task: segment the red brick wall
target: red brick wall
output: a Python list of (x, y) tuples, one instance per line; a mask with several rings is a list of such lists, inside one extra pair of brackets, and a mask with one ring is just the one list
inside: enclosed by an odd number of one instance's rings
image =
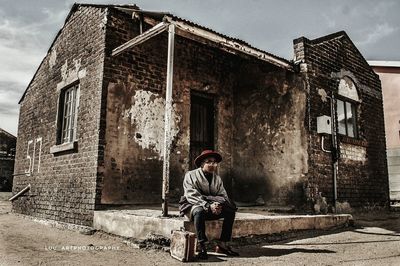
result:
[[(310, 137), (309, 142), (309, 148), (310, 152), (308, 180), (312, 188), (318, 188), (331, 203), (333, 196), (332, 167), (331, 155), (322, 151), (320, 135), (316, 133), (317, 117), (323, 115), (330, 115), (330, 107), (329, 98), (325, 103), (321, 96), (321, 90), (325, 91), (329, 97), (333, 91), (337, 95), (339, 80), (342, 76), (350, 76), (355, 83), (361, 100), (358, 106), (358, 121), (359, 139), (339, 137), (342, 148), (342, 153), (339, 162), (338, 187), (338, 202), (348, 202), (353, 207), (364, 207), (385, 206), (388, 202), (388, 179), (386, 161), (385, 134), (382, 101), (382, 93), (379, 79), (354, 45), (344, 32), (341, 32), (314, 40), (309, 40), (303, 37), (294, 41), (295, 46), (295, 60), (300, 64), (300, 68), (309, 90), (308, 109), (306, 122), (309, 126)], [(354, 153), (359, 154), (362, 150), (366, 155), (360, 155), (365, 159), (361, 160)], [(330, 143), (329, 136), (326, 143)]]
[[(222, 153), (224, 159), (220, 167), (220, 173), (228, 189), (234, 184), (234, 197), (239, 200), (255, 200), (259, 193), (269, 202), (285, 204), (289, 201), (293, 202), (299, 200), (298, 185), (307, 167), (307, 159), (305, 133), (303, 129), (305, 97), (304, 87), (300, 77), (269, 64), (243, 55), (234, 55), (218, 49), (213, 43), (202, 40), (196, 41), (176, 35), (174, 65), (173, 94), (174, 114), (177, 119), (173, 127), (175, 134), (173, 140), (171, 159), (170, 191), (172, 200), (176, 201), (182, 193), (182, 182), (185, 171), (189, 169), (190, 113), (190, 91), (202, 92), (213, 96), (215, 104), (215, 139), (216, 149)], [(104, 157), (100, 158), (100, 171), (97, 204), (116, 204), (161, 202), (162, 160), (160, 149), (162, 145), (164, 130), (163, 123), (167, 53), (167, 33), (161, 34), (116, 56), (112, 56), (110, 51), (139, 34), (138, 22), (133, 21), (130, 16), (116, 10), (111, 10), (108, 21), (106, 46), (107, 54), (105, 62), (104, 93), (102, 108), (105, 118), (104, 144)], [(246, 132), (251, 129), (261, 129), (250, 136), (246, 136)], [(259, 192), (252, 191), (253, 187), (261, 188)], [(290, 161), (290, 167), (280, 168)], [(269, 127), (262, 127), (268, 121)], [(264, 165), (260, 170), (260, 164)]]
[[(106, 129), (104, 133), (105, 144), (103, 160), (99, 160), (102, 173), (99, 177), (98, 189), (103, 192), (97, 203), (148, 203), (161, 201), (162, 169), (162, 159), (160, 149), (162, 145), (164, 131), (163, 122), (164, 114), (162, 108), (165, 95), (165, 89), (167, 54), (167, 32), (155, 37), (113, 58), (110, 54), (112, 49), (138, 35), (138, 23), (133, 21), (130, 16), (116, 10), (110, 12), (107, 31), (107, 54), (105, 66), (104, 86), (105, 94), (103, 108), (106, 114)], [(221, 121), (216, 127), (216, 147), (225, 157), (219, 173), (228, 180), (230, 172), (232, 141), (233, 76), (237, 70), (235, 57), (218, 49), (176, 36), (174, 67), (173, 102), (176, 121), (173, 127), (174, 133), (171, 155), (170, 184), (171, 197), (175, 202), (182, 193), (182, 182), (185, 171), (189, 169), (190, 95), (191, 90), (210, 94), (215, 97), (216, 120)], [(142, 102), (142, 109), (148, 113), (143, 113), (149, 120), (139, 121), (143, 117), (136, 117), (134, 113), (140, 111), (137, 107), (140, 101), (137, 97), (151, 95), (148, 100)], [(162, 109), (154, 113), (149, 106)], [(151, 125), (144, 131), (142, 126), (147, 123)], [(153, 136), (152, 141), (147, 142), (149, 135)], [(128, 115), (130, 109), (136, 111)]]
[(235, 199), (240, 202), (254, 202), (261, 197), (267, 205), (283, 206), (298, 205), (302, 199), (302, 185), (304, 181), (304, 175), (308, 170), (307, 133), (304, 127), (304, 122), (306, 111), (306, 92), (300, 76), (296, 73), (274, 68), (257, 61), (242, 68), (238, 85), (235, 89), (234, 114), (235, 127), (234, 134), (234, 158), (233, 171)]
[[(19, 120), (15, 172), (22, 173), (29, 169), (29, 161), (27, 157), (27, 149), (28, 141), (33, 141), (29, 152), (30, 156), (35, 158), (34, 168), (31, 176), (17, 176), (14, 181), (13, 192), (18, 192), (28, 184), (32, 184), (30, 191), (13, 202), (13, 209), (17, 212), (38, 217), (85, 225), (91, 225), (93, 218), (93, 213), (95, 202), (95, 189), (97, 170), (101, 92), (104, 51), (104, 33), (106, 9), (103, 8), (75, 5), (74, 10), (49, 50), (27, 90), (26, 94), (20, 104), (20, 116)], [(78, 112), (77, 137), (77, 149), (55, 154), (50, 153), (50, 148), (56, 144), (56, 131), (57, 104), (58, 98), (57, 85), (66, 81), (65, 77), (69, 75), (76, 75), (76, 71), (81, 71), (80, 86), (80, 104)], [(35, 144), (35, 154), (33, 157), (33, 148)], [(43, 139), (40, 147), (40, 143), (39, 138)]]

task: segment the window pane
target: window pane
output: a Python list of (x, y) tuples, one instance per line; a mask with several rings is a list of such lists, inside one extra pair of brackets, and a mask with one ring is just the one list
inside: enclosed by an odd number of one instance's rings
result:
[(346, 109), (347, 115), (346, 113), (347, 120), (348, 136), (351, 137), (355, 137), (355, 133), (354, 128), (355, 127), (354, 118), (355, 117), (353, 113), (352, 103), (346, 102)]
[(61, 139), (62, 143), (70, 142), (74, 140), (75, 138), (75, 130), (74, 130), (76, 126), (75, 124), (76, 114), (77, 92), (78, 86), (74, 86), (64, 91), (64, 96), (62, 120), (62, 124)]
[(346, 120), (344, 108), (344, 102), (340, 100), (337, 100), (337, 108), (338, 126), (338, 130), (339, 134), (347, 135), (346, 134)]
[(74, 87), (72, 91), (71, 89), (71, 100), (70, 107), (71, 105), (70, 120), (70, 125), (69, 130), (70, 132), (69, 137), (69, 141), (73, 141), (74, 139), (74, 135), (75, 117), (75, 110), (76, 92), (76, 87)]

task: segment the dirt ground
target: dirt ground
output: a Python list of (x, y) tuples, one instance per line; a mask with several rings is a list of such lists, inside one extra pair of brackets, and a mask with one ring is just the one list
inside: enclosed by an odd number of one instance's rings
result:
[[(185, 263), (192, 265), (380, 265), (400, 265), (400, 213), (374, 213), (356, 216), (356, 226), (347, 230), (335, 231), (328, 231), (322, 234), (310, 232), (294, 239), (271, 243), (261, 243), (239, 247), (241, 257), (226, 257), (211, 253), (209, 260), (192, 263)], [(172, 258), (167, 251), (148, 249), (142, 249), (124, 243), (123, 239), (99, 232), (90, 235), (86, 235), (75, 231), (58, 229), (32, 220), (23, 216), (10, 213), (10, 204), (5, 201), (0, 201), (0, 265), (181, 265), (182, 263)]]

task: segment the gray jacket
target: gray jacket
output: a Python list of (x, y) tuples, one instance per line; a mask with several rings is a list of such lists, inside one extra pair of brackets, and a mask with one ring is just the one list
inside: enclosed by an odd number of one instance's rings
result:
[(202, 171), (200, 167), (196, 169), (186, 173), (183, 181), (184, 195), (189, 203), (193, 205), (190, 211), (189, 218), (191, 221), (192, 217), (192, 211), (197, 207), (203, 207), (207, 211), (208, 209), (206, 205), (208, 203), (205, 199), (206, 196), (220, 196), (224, 197), (228, 202), (229, 200), (227, 193), (223, 185), (222, 179), (218, 175), (214, 173), (211, 184), (207, 180)]

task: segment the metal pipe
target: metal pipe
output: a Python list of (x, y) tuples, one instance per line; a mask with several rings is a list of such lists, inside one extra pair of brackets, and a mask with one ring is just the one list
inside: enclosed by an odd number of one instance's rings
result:
[(163, 175), (162, 198), (162, 216), (167, 218), (168, 214), (168, 208), (169, 186), (169, 169), (170, 165), (171, 131), (172, 102), (173, 76), (174, 49), (175, 25), (171, 23), (168, 27), (168, 46), (167, 69), (166, 94), (165, 115), (165, 134), (164, 143), (163, 166)]
[(25, 176), (30, 176), (30, 172), (25, 172), (23, 173), (17, 173), (12, 175), (13, 177), (18, 176), (27, 175)]
[(331, 118), (332, 140), (332, 166), (333, 176), (332, 174), (333, 182), (333, 200), (334, 212), (336, 212), (337, 202), (337, 187), (338, 165), (339, 152), (338, 148), (337, 135), (336, 112), (335, 103), (336, 103), (334, 94), (332, 91), (331, 102)]
[(26, 187), (16, 194), (9, 199), (9, 201), (12, 201), (19, 197), (23, 194), (29, 190), (30, 190), (31, 186), (29, 183)]
[(142, 34), (137, 36), (112, 50), (112, 56), (115, 56), (134, 46), (144, 42), (157, 35), (161, 33), (168, 27), (169, 23), (161, 22), (160, 23), (156, 25)]
[(325, 139), (323, 135), (321, 137), (321, 147), (322, 151), (329, 153), (333, 152), (329, 150), (326, 150), (324, 147), (324, 141)]

